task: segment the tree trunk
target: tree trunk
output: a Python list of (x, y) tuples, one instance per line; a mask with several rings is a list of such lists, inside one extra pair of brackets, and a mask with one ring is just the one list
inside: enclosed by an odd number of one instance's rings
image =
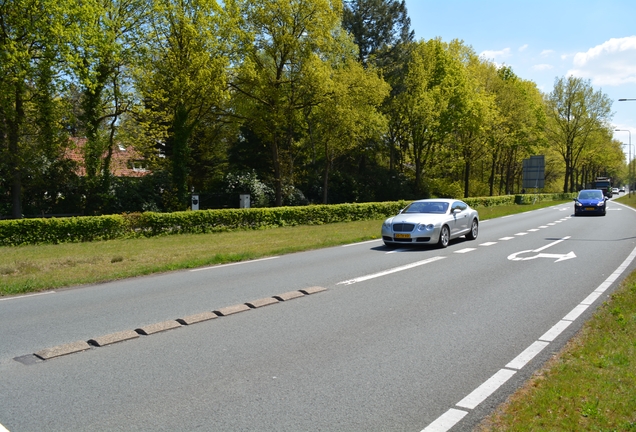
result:
[(282, 206), (282, 177), (279, 153), (278, 137), (275, 131), (274, 136), (271, 144), (272, 158), (274, 173), (275, 202), (275, 206), (279, 207)]
[(187, 182), (188, 168), (188, 160), (190, 152), (188, 144), (189, 139), (193, 126), (188, 124), (188, 113), (185, 107), (182, 105), (176, 109), (173, 125), (172, 174), (172, 180), (176, 193), (179, 206), (186, 208), (189, 194)]
[(19, 144), (20, 128), (24, 113), (22, 86), (18, 84), (15, 89), (15, 107), (14, 118), (8, 122), (8, 129), (9, 167), (11, 178), (11, 187), (12, 219), (20, 219), (23, 217), (22, 212), (22, 182), (20, 157)]
[(470, 179), (471, 165), (470, 158), (467, 158), (465, 163), (464, 182), (464, 198), (468, 198), (469, 196), (469, 187)]

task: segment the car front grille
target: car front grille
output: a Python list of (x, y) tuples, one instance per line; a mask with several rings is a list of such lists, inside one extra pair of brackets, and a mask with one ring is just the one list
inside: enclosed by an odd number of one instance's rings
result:
[(393, 225), (393, 231), (396, 232), (412, 232), (415, 226), (414, 224), (408, 223), (397, 223)]

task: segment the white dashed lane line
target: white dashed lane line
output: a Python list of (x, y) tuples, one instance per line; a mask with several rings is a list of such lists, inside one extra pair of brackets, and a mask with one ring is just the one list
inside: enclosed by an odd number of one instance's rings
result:
[(459, 250), (453, 252), (457, 254), (462, 254), (470, 252), (476, 250), (475, 248), (467, 248)]
[(440, 260), (447, 258), (443, 256), (437, 256), (425, 260), (419, 261), (406, 265), (397, 267), (380, 272), (363, 276), (356, 278), (344, 281), (337, 283), (337, 285), (349, 285), (360, 282), (384, 276), (390, 274), (410, 269), (416, 267), (434, 262)]
[(512, 377), (517, 372), (509, 369), (501, 369), (458, 403), (457, 406), (469, 409), (474, 409), (489, 396), (493, 393)]

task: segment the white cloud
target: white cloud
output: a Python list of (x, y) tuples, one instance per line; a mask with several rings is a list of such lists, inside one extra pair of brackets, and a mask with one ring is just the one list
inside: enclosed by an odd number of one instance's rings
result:
[(533, 70), (542, 71), (553, 69), (553, 66), (549, 64), (537, 64), (532, 67)]
[(568, 75), (571, 75), (592, 80), (593, 85), (602, 85), (615, 86), (628, 83), (636, 83), (636, 36), (621, 38), (613, 38), (584, 52), (577, 53), (573, 58), (573, 68), (568, 71)]
[(546, 49), (548, 50), (544, 50), (539, 54), (542, 56), (548, 56), (555, 53), (555, 51), (554, 50)]
[(510, 56), (510, 48), (505, 48), (502, 50), (497, 51), (491, 50), (487, 50), (482, 52), (479, 56), (483, 58), (494, 60), (498, 59), (499, 58), (505, 58)]
[(529, 46), (528, 44), (525, 44), (523, 45), (517, 49), (519, 50), (517, 51), (521, 52), (525, 51)]

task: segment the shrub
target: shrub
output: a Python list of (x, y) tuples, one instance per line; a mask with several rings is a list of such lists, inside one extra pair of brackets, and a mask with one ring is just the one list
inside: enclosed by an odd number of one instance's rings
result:
[[(274, 227), (301, 225), (312, 225), (375, 219), (392, 216), (407, 205), (407, 201), (386, 202), (265, 208), (207, 210), (166, 213), (148, 212), (106, 216), (8, 220), (0, 221), (0, 246), (13, 246), (29, 244), (36, 244), (95, 241), (138, 236), (151, 236), (186, 233), (205, 233), (245, 229), (260, 229)], [(464, 200), (474, 208), (516, 204), (528, 204), (537, 201), (572, 199), (575, 194), (541, 194), (537, 195), (514, 195), (468, 198)]]

